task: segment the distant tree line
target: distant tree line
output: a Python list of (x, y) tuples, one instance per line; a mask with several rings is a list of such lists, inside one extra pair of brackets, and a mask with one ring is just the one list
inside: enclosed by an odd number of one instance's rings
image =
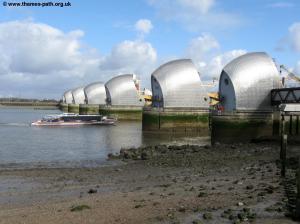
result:
[(54, 99), (32, 99), (28, 98), (28, 99), (23, 98), (11, 97), (8, 97), (4, 98), (0, 98), (0, 102), (32, 102), (39, 103), (37, 102), (50, 103), (57, 103), (60, 102)]

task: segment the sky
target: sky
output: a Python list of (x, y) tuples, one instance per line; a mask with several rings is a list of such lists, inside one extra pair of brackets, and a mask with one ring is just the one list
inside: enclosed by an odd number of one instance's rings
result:
[[(51, 3), (71, 3), (71, 6), (60, 7), (56, 6), (35, 6), (13, 7), (8, 4), (22, 2), (22, 0), (0, 0), (0, 97), (15, 97), (47, 99), (60, 99), (64, 91), (96, 81), (107, 81), (114, 76), (121, 74), (136, 73), (141, 80), (142, 87), (150, 88), (150, 81), (151, 73), (162, 64), (174, 59), (185, 58), (191, 58), (200, 73), (202, 80), (209, 82), (214, 78), (218, 78), (223, 67), (233, 59), (248, 52), (263, 51), (269, 54), (275, 60), (278, 65), (283, 64), (296, 74), (300, 74), (300, 0), (244, 0), (240, 1), (232, 0), (132, 0), (128, 1), (116, 0), (105, 1), (93, 0), (58, 0)], [(25, 3), (43, 3), (47, 2), (31, 0)]]

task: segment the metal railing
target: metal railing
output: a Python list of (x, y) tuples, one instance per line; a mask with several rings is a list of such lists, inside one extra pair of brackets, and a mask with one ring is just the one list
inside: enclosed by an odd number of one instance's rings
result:
[(271, 105), (274, 106), (282, 104), (293, 103), (300, 103), (300, 87), (295, 87), (291, 88), (287, 88), (273, 89), (271, 91)]

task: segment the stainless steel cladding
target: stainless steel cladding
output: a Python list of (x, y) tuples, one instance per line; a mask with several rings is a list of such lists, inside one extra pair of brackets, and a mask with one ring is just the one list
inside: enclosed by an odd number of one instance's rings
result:
[(135, 76), (131, 74), (125, 74), (127, 75), (123, 75), (117, 76), (109, 80), (105, 85), (107, 93), (107, 103), (108, 105), (117, 106), (143, 106), (143, 101), (144, 100), (140, 99), (138, 90), (135, 84), (134, 78)]
[(223, 68), (219, 82), (219, 92), (221, 103), (225, 111), (244, 110), (272, 110), (271, 105), (270, 90), (276, 88), (280, 88), (281, 86), (280, 78), (278, 70), (272, 58), (263, 52), (256, 52), (243, 55), (233, 60)]
[(73, 99), (73, 103), (76, 104), (85, 104), (85, 100), (84, 87), (79, 87), (77, 88), (72, 91)]
[(206, 88), (202, 84), (199, 73), (193, 63), (190, 59), (183, 59), (171, 61), (161, 66), (156, 70), (155, 70), (151, 76), (152, 93), (153, 93), (152, 99), (152, 103), (153, 107), (176, 108), (176, 107), (187, 108), (208, 108), (209, 102)]
[(96, 82), (88, 85), (84, 88), (84, 92), (87, 104), (94, 104), (105, 105), (106, 103), (106, 93), (105, 86), (103, 82)]
[(65, 92), (63, 96), (63, 103), (69, 104), (73, 103), (73, 99), (72, 90), (69, 90)]

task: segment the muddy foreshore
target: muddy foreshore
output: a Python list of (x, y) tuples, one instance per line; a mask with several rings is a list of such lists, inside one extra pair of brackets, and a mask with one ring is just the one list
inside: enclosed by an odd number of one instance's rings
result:
[[(280, 170), (278, 165), (279, 151), (279, 145), (261, 144), (249, 144), (205, 146), (190, 145), (176, 146), (161, 145), (128, 149), (121, 149), (119, 155), (109, 155), (109, 159), (114, 161), (115, 165), (95, 168), (54, 168), (15, 170), (0, 170), (0, 223), (148, 223), (296, 223), (288, 216), (287, 201), (283, 180), (280, 176)], [(296, 156), (297, 152), (291, 148), (288, 152), (288, 156)]]

